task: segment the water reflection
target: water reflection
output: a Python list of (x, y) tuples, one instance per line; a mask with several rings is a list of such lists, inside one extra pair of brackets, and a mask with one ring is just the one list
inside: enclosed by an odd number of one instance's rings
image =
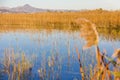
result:
[[(85, 66), (85, 69), (89, 71), (88, 69), (90, 63), (93, 64), (96, 62), (95, 59), (95, 52), (94, 47), (92, 47), (89, 49), (84, 51), (84, 55), (82, 49), (82, 48), (85, 43), (84, 39), (81, 38), (79, 30), (60, 30), (52, 29), (46, 30), (48, 29), (44, 29), (40, 30), (28, 30), (24, 31), (20, 30), (10, 31), (5, 31), (7, 32), (1, 31), (0, 34), (0, 56), (2, 59), (4, 51), (6, 48), (12, 50), (10, 49), (14, 49), (15, 54), (23, 52), (27, 55), (28, 58), (32, 56), (33, 54), (35, 57), (36, 58), (32, 61), (30, 62), (34, 63), (34, 68), (33, 66), (32, 72), (34, 76), (32, 77), (36, 80), (39, 79), (39, 74), (41, 79), (43, 79), (43, 75), (46, 80), (48, 78), (52, 80), (71, 80), (76, 79), (80, 80), (81, 78), (81, 76), (79, 72), (79, 63), (77, 59), (77, 56), (75, 46), (79, 47), (78, 48), (79, 53), (80, 51), (81, 56), (80, 56), (84, 66)], [(107, 51), (108, 55), (112, 55), (114, 48), (119, 48), (120, 46), (120, 44), (119, 37), (115, 39), (114, 38), (111, 40), (105, 36), (109, 35), (110, 34), (102, 33), (100, 29), (98, 30), (100, 33), (100, 41), (99, 46), (101, 51), (103, 51), (105, 48)], [(118, 36), (117, 32), (116, 34), (116, 38)], [(111, 36), (110, 38), (112, 38)], [(42, 75), (40, 75), (41, 73)]]

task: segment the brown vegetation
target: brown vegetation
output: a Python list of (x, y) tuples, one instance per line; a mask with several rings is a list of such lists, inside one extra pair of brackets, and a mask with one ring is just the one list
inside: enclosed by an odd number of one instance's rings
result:
[[(94, 24), (89, 21), (85, 19), (79, 19), (79, 22), (83, 28), (81, 28), (82, 32), (81, 30), (81, 37), (83, 37), (86, 41), (87, 42), (85, 47), (89, 48), (90, 47), (94, 45), (95, 45), (96, 49), (96, 59), (97, 63), (95, 67), (93, 68), (93, 72), (95, 72), (91, 75), (94, 75), (90, 77), (90, 80), (109, 80), (113, 79), (112, 76), (114, 76), (114, 80), (119, 80), (120, 78), (120, 61), (119, 63), (120, 59), (120, 49), (115, 50), (114, 54), (113, 52), (113, 57), (114, 58), (110, 57), (106, 56), (106, 53), (105, 52), (101, 53), (99, 49), (98, 42), (99, 42), (98, 39), (99, 39), (98, 37), (98, 33), (97, 33), (95, 24)], [(113, 65), (113, 70), (110, 69), (110, 66)], [(114, 57), (115, 58), (117, 58), (115, 61)], [(83, 79), (84, 80), (84, 77), (82, 77)]]
[[(8, 13), (0, 14), (0, 26), (2, 27), (8, 25), (10, 25), (6, 27), (10, 27), (15, 28), (16, 26), (23, 28), (27, 27), (30, 28), (34, 25), (35, 25), (34, 28), (43, 27), (50, 27), (48, 26), (55, 28), (53, 27), (58, 27), (62, 26), (66, 28), (71, 27), (75, 27), (76, 25), (76, 24), (75, 20), (79, 18), (85, 18), (96, 24), (99, 27), (120, 27), (120, 11), (112, 11), (96, 10), (91, 10), (93, 11), (89, 11), (75, 12), (50, 12), (34, 13), (28, 13), (30, 14), (20, 13), (17, 14), (13, 13)], [(10, 26), (11, 25), (13, 26)]]

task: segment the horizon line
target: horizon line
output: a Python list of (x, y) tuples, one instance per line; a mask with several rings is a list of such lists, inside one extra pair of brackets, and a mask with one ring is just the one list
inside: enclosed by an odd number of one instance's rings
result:
[(89, 8), (78, 9), (74, 9), (62, 8), (56, 8), (58, 9), (52, 8), (47, 8), (37, 7), (30, 4), (23, 4), (23, 5), (11, 6), (13, 7), (7, 6), (0, 6), (1, 7), (11, 8), (22, 7), (26, 5), (28, 5), (35, 8), (43, 9), (56, 10), (74, 10), (78, 11), (83, 10), (93, 10), (100, 9), (104, 10), (113, 11), (120, 10), (120, 9), (109, 9), (101, 8), (103, 7), (89, 9)]

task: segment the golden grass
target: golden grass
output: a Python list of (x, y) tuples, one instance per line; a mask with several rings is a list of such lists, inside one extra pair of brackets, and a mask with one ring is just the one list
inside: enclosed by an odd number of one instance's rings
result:
[[(96, 46), (96, 58), (97, 62), (96, 66), (93, 71), (95, 72), (91, 78), (91, 80), (108, 80), (112, 79), (112, 76), (110, 75), (114, 75), (114, 79), (117, 80), (119, 80), (120, 78), (120, 68), (119, 70), (120, 66), (120, 63), (117, 61), (120, 61), (119, 59), (120, 57), (120, 51), (118, 48), (115, 52), (114, 54), (113, 52), (113, 57), (117, 57), (117, 59), (115, 62), (112, 58), (112, 60), (109, 60), (107, 56), (106, 57), (105, 53), (102, 54), (99, 49), (98, 45), (99, 41), (98, 38), (99, 40), (98, 36), (98, 32), (97, 32), (95, 24), (94, 24), (89, 21), (85, 19), (79, 19), (77, 23), (79, 24), (79, 22), (82, 27), (81, 30), (82, 30), (81, 33), (82, 36), (87, 42), (85, 47), (89, 48), (90, 47), (94, 45)], [(114, 67), (114, 70), (113, 71), (109, 69), (110, 65), (111, 63)], [(104, 61), (106, 58), (108, 61), (109, 62)], [(84, 79), (83, 76), (82, 78)], [(83, 74), (82, 72), (81, 74)]]
[(80, 71), (82, 78), (82, 80), (85, 80), (85, 75), (84, 71), (80, 58), (80, 54), (77, 47), (76, 48), (76, 52), (77, 54), (80, 67)]
[(8, 13), (2, 14), (0, 14), (0, 26), (3, 27), (7, 25), (12, 25), (12, 29), (14, 25), (15, 26), (14, 28), (19, 25), (24, 25), (20, 28), (25, 28), (27, 26), (35, 28), (34, 27), (33, 25), (37, 25), (39, 27), (43, 27), (47, 26), (48, 28), (48, 26), (57, 27), (63, 26), (68, 28), (69, 27), (75, 27), (76, 25), (75, 20), (79, 18), (85, 18), (96, 24), (97, 26), (102, 27), (119, 27), (120, 25), (120, 11), (107, 11), (101, 10), (103, 11), (99, 10), (94, 10), (90, 11), (76, 12), (48, 12), (38, 13), (26, 14), (22, 13), (24, 14), (17, 13), (19, 14), (12, 13), (6, 14)]
[(30, 69), (31, 67), (32, 69), (32, 65), (28, 59), (26, 58), (24, 53), (22, 53), (21, 57), (20, 55), (21, 59), (22, 60), (18, 60), (18, 57), (16, 57), (13, 50), (12, 49), (12, 53), (10, 50), (6, 49), (4, 55), (5, 53), (4, 58), (3, 62), (4, 60), (3, 65), (4, 67), (3, 72), (7, 74), (5, 75), (8, 75), (8, 80), (17, 80), (15, 79), (19, 80), (23, 80), (25, 78), (24, 75), (28, 75), (28, 73)]
[[(11, 29), (24, 28), (22, 29), (28, 28), (32, 28), (34, 29), (42, 27), (46, 27), (52, 26), (53, 28), (55, 27), (59, 27), (60, 30), (62, 25), (65, 28), (63, 29), (68, 29), (68, 27), (72, 27), (79, 26), (79, 24), (82, 28), (81, 29), (81, 35), (86, 41), (87, 42), (84, 48), (88, 48), (94, 45), (96, 46), (96, 57), (97, 63), (93, 70), (92, 76), (89, 78), (92, 80), (110, 80), (112, 75), (113, 77), (114, 75), (114, 79), (119, 80), (120, 78), (120, 73), (119, 66), (120, 68), (119, 59), (119, 50), (115, 51), (114, 55), (112, 56), (117, 58), (117, 60), (114, 60), (114, 58), (109, 57), (104, 54), (101, 53), (98, 46), (99, 40), (98, 33), (96, 29), (96, 25), (99, 27), (119, 27), (120, 25), (120, 12), (118, 11), (105, 11), (93, 10), (95, 11), (76, 12), (47, 12), (43, 13), (25, 14), (0, 14), (0, 27), (4, 29)], [(24, 78), (24, 74), (31, 68), (32, 64), (27, 60), (25, 55), (23, 54), (22, 53), (21, 59), (22, 60), (17, 62), (15, 57), (14, 52), (13, 52), (12, 56), (8, 54), (8, 53), (7, 49), (5, 53), (5, 59), (3, 64), (4, 66), (4, 72), (8, 75), (9, 79), (10, 80), (17, 80), (15, 79), (21, 80)], [(50, 69), (51, 75), (52, 73), (53, 75), (54, 71), (55, 60), (54, 55), (49, 59), (48, 64), (48, 65)], [(83, 68), (82, 64), (80, 60), (80, 54), (76, 48), (78, 59), (80, 66), (80, 72), (82, 76), (82, 80), (84, 80), (86, 75)], [(45, 65), (44, 67), (39, 69), (38, 72), (40, 77), (43, 79), (46, 77), (46, 72)], [(110, 65), (111, 63), (114, 67), (113, 71), (109, 69)], [(12, 63), (12, 66), (13, 70), (11, 73), (10, 69)], [(68, 52), (68, 57), (70, 56), (70, 52)], [(105, 58), (107, 61), (106, 63), (104, 60)], [(50, 76), (50, 73), (48, 73), (49, 74)], [(46, 63), (45, 61), (44, 63)]]
[(80, 18), (76, 20), (76, 23), (80, 25), (81, 25), (80, 36), (84, 38), (86, 41), (86, 46), (85, 44), (84, 49), (87, 48), (91, 47), (93, 45), (98, 45), (99, 40), (98, 36), (98, 32), (97, 32), (95, 24), (94, 24), (88, 20), (84, 18)]

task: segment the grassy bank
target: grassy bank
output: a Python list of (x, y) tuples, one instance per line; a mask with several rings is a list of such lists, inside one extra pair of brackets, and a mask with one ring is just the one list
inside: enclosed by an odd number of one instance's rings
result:
[[(120, 27), (120, 11), (112, 11), (96, 10), (93, 10), (91, 11), (74, 12), (50, 12), (34, 13), (30, 13), (26, 14), (24, 13), (20, 13), (14, 14), (16, 13), (8, 13), (0, 14), (0, 25), (1, 27), (9, 25), (16, 26), (21, 25), (22, 27), (23, 28), (27, 26), (32, 27), (32, 26), (35, 27), (33, 26), (42, 27), (47, 27), (45, 26), (50, 27), (48, 26), (55, 27), (74, 27), (79, 26), (76, 23), (76, 19), (81, 18), (85, 18), (91, 21), (97, 25), (99, 27)], [(23, 25), (25, 26), (22, 26)]]

